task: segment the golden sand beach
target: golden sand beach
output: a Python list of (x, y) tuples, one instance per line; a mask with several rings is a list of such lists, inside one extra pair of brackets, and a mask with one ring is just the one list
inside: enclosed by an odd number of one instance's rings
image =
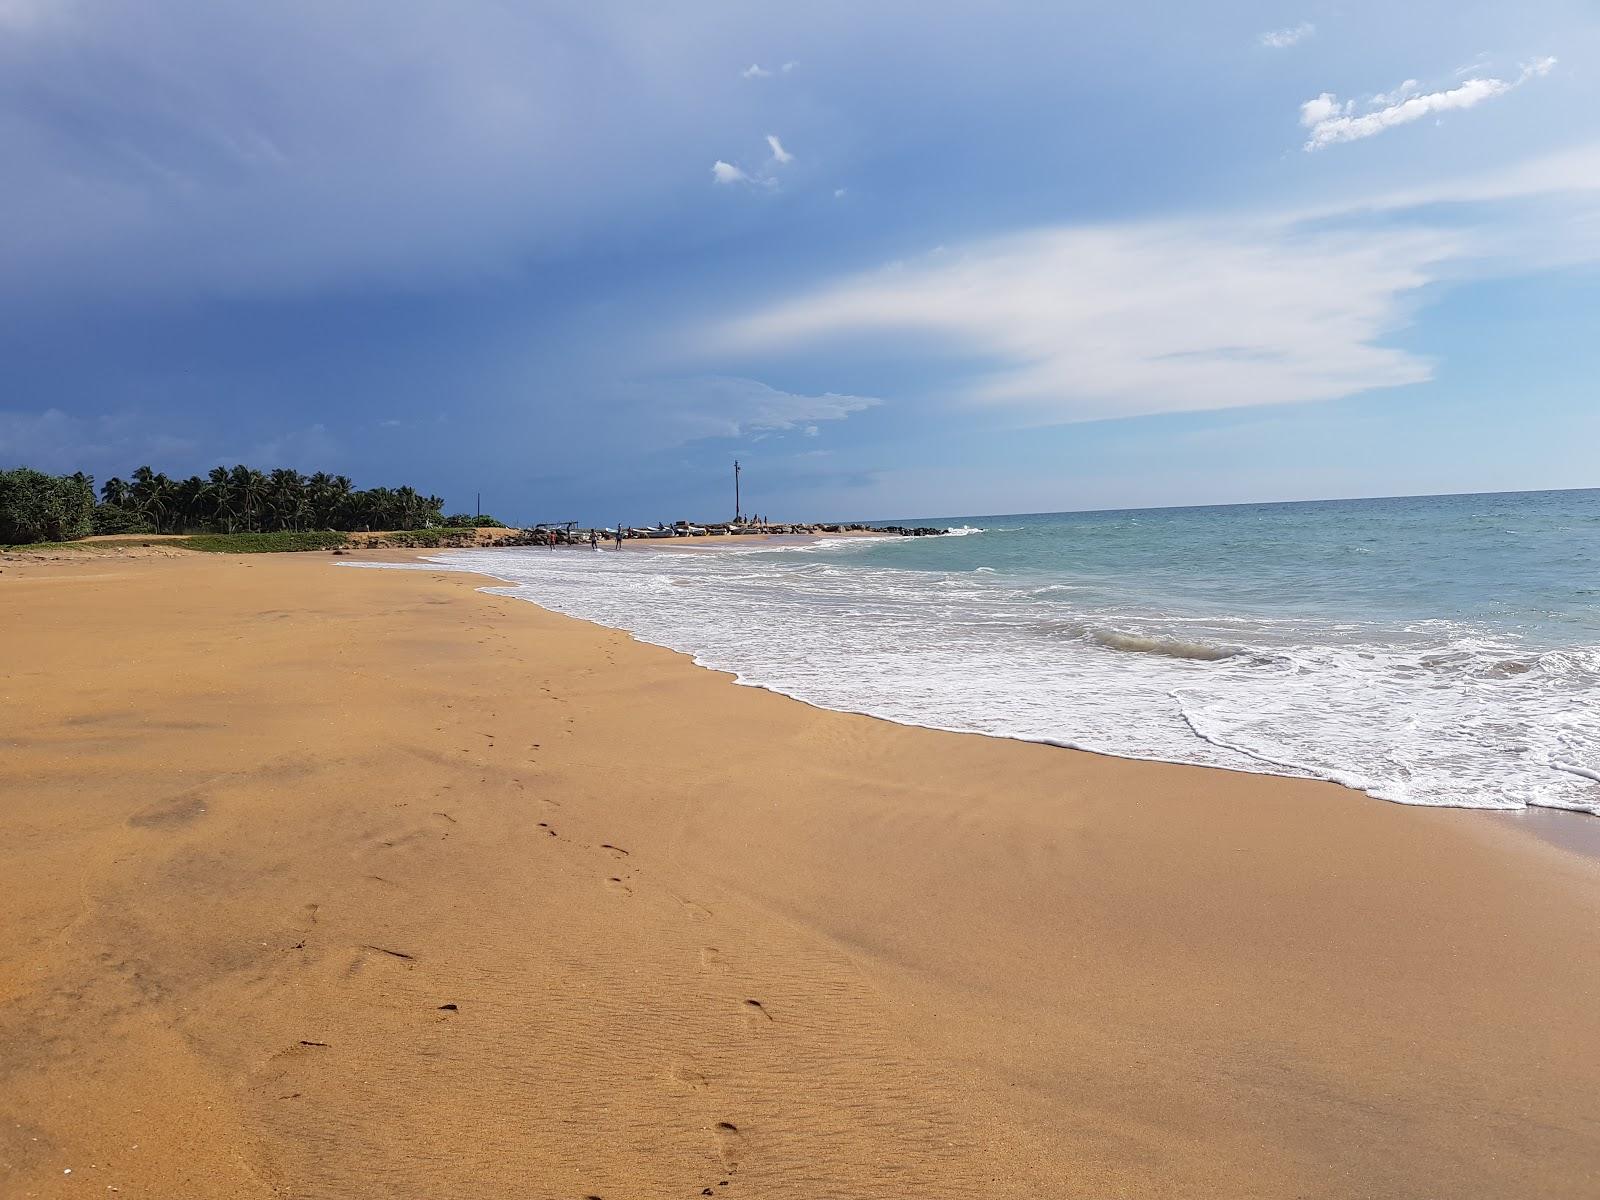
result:
[(678, 655), (478, 589), (486, 581), (459, 573), (336, 569), (330, 556), (96, 556), (0, 567), (0, 1195), (183, 1198), (517, 1197), (618, 1200), (676, 1197), (1592, 1197), (1600, 1194), (1600, 865), (1488, 814), (1400, 807), (1324, 784), (1127, 761), (823, 712), (696, 667)]

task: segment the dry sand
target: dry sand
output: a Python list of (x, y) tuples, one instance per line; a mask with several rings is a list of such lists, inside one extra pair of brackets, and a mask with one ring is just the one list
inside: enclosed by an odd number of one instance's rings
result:
[(618, 634), (474, 591), (481, 578), (338, 569), (327, 555), (124, 559), (3, 565), (0, 607), (0, 1196), (11, 1197), (797, 1197), (1591, 1197), (1600, 1193), (1600, 865), (1480, 814), (1395, 807), (1324, 785), (1116, 760), (833, 714), (747, 688)]

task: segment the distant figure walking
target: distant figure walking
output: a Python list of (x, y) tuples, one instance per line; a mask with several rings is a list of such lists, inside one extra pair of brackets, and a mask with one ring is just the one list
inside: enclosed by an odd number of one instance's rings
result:
[(548, 533), (548, 543), (551, 550), (554, 551), (557, 544), (557, 536), (555, 530), (551, 529)]
[(615, 547), (619, 552), (622, 548), (624, 535), (623, 528), (619, 522), (615, 532)]
[(589, 542), (590, 542), (591, 550), (598, 550), (598, 531), (591, 528)]

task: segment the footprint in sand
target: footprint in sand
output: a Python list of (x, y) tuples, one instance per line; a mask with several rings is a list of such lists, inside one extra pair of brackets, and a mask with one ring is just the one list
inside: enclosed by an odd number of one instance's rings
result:
[(700, 958), (702, 969), (709, 971), (725, 972), (728, 968), (722, 951), (716, 947), (706, 946), (701, 949)]
[(625, 896), (632, 896), (632, 890), (626, 883), (622, 877), (613, 876), (607, 878), (607, 886), (612, 890), (620, 893)]
[(742, 1006), (753, 1025), (762, 1025), (768, 1022), (774, 1022), (775, 1019), (759, 999), (746, 999), (742, 1001)]
[(390, 850), (403, 848), (420, 841), (427, 841), (435, 838), (435, 831), (428, 829), (414, 829), (389, 839), (376, 839), (369, 848), (375, 850)]
[(672, 1068), (671, 1075), (674, 1081), (681, 1085), (694, 1090), (707, 1090), (710, 1085), (709, 1078), (695, 1067), (685, 1063), (679, 1063)]
[(718, 1121), (713, 1128), (717, 1139), (719, 1152), (725, 1167), (730, 1172), (736, 1171), (744, 1154), (744, 1136), (732, 1122)]
[(698, 921), (709, 920), (713, 915), (710, 910), (694, 902), (686, 900), (680, 901), (691, 918)]

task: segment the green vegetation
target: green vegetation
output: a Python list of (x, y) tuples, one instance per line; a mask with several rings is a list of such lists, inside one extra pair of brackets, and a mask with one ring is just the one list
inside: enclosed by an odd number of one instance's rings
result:
[[(288, 468), (265, 472), (239, 465), (176, 481), (143, 465), (127, 479), (107, 479), (96, 504), (93, 479), (85, 475), (51, 476), (25, 467), (0, 473), (0, 544), (68, 542), (94, 534), (188, 534), (209, 536), (303, 534), (323, 538), (318, 543), (284, 544), (283, 549), (323, 549), (343, 544), (336, 532), (397, 529), (427, 532), (444, 524), (441, 498), (423, 495), (411, 487), (356, 489), (349, 477), (318, 473), (307, 476)], [(253, 543), (239, 546), (240, 552), (270, 547)], [(500, 526), (493, 518), (481, 518), (484, 524)], [(214, 549), (214, 543), (189, 548)]]
[(200, 534), (184, 536), (170, 536), (144, 541), (135, 536), (104, 541), (59, 541), (0, 544), (0, 552), (21, 551), (32, 553), (49, 552), (111, 553), (131, 547), (154, 547), (216, 553), (266, 553), (331, 550), (352, 545), (347, 535), (333, 532), (282, 532), (277, 533), (223, 534)]
[(132, 545), (137, 546), (142, 544), (136, 541), (124, 542), (94, 542), (74, 541), (70, 542), (49, 541), (11, 544), (0, 544), (0, 552), (20, 551), (35, 552), (57, 552), (66, 551), (91, 553), (114, 551), (121, 547)]
[(91, 532), (94, 504), (93, 480), (81, 474), (55, 477), (27, 468), (0, 472), (0, 544), (70, 541), (87, 536)]
[(509, 528), (505, 524), (492, 516), (485, 514), (477, 514), (460, 513), (450, 515), (443, 518), (443, 524), (447, 527), (490, 528)]
[(271, 533), (219, 534), (201, 534), (163, 541), (161, 545), (178, 547), (198, 551), (220, 553), (247, 553), (317, 551), (340, 548), (349, 544), (345, 534), (333, 532), (276, 532)]
[(300, 532), (308, 530), (358, 530), (430, 527), (441, 522), (442, 499), (422, 495), (410, 487), (357, 490), (349, 478), (320, 472), (309, 476), (290, 469), (277, 469), (268, 473), (241, 465), (230, 468), (216, 467), (205, 477), (173, 480), (145, 466), (135, 471), (128, 481), (112, 477), (101, 489), (101, 507), (107, 510), (107, 522), (138, 518), (158, 533), (199, 533)]
[(157, 532), (153, 523), (142, 514), (119, 506), (100, 503), (94, 508), (93, 525), (93, 535), (153, 534)]

